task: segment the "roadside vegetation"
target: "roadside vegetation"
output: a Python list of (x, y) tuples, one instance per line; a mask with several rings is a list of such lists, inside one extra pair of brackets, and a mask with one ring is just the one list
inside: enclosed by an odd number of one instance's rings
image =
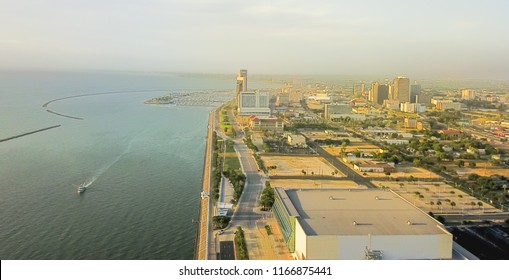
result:
[(248, 254), (247, 247), (244, 235), (244, 232), (240, 226), (238, 226), (236, 231), (235, 234), (234, 240), (236, 255), (236, 259), (239, 260), (249, 260)]
[(261, 197), (259, 203), (260, 206), (262, 211), (269, 211), (272, 207), (274, 203), (275, 199), (275, 194), (274, 189), (270, 186), (270, 182), (266, 182), (266, 186), (262, 192)]
[[(220, 185), (222, 176), (228, 179), (234, 188), (234, 198), (232, 203), (237, 204), (244, 188), (246, 179), (241, 169), (239, 160), (234, 150), (232, 141), (228, 140), (223, 144), (224, 140), (217, 137), (217, 133), (213, 132), (213, 157), (212, 161), (213, 165), (213, 170), (211, 179), (212, 181), (212, 198), (217, 201), (219, 199)], [(230, 154), (227, 157), (226, 154)]]
[(213, 229), (223, 229), (227, 227), (231, 219), (230, 217), (222, 216), (214, 216), (212, 221), (213, 227)]
[(222, 159), (217, 155), (219, 155), (220, 147), (221, 146), (218, 140), (218, 137), (216, 132), (214, 130), (212, 137), (212, 145), (213, 153), (211, 162), (212, 166), (212, 172), (211, 176), (212, 186), (212, 191), (211, 195), (213, 199), (217, 201), (219, 197), (219, 187), (221, 179), (221, 173)]

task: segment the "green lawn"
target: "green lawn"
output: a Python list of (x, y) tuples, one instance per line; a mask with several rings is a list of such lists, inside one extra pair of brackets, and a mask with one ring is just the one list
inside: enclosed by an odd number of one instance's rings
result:
[(225, 166), (224, 170), (232, 170), (239, 169), (241, 168), (239, 160), (236, 154), (234, 149), (233, 142), (229, 140), (227, 140), (226, 145), (226, 153), (229, 155), (225, 157), (225, 162), (224, 166)]
[(240, 163), (236, 155), (234, 156), (227, 156), (225, 157), (224, 168), (226, 170), (232, 170), (239, 169), (241, 168)]

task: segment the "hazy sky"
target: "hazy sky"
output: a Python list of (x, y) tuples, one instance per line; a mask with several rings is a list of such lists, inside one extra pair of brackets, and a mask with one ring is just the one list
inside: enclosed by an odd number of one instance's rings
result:
[(259, 0), (253, 1), (231, 0), (0, 0), (0, 68), (45, 69), (88, 69), (152, 71), (234, 73), (240, 68), (247, 68), (251, 73), (290, 74), (333, 74), (400, 75), (426, 77), (483, 78), (509, 79), (509, 1), (450, 1), (444, 0), (410, 1), (332, 1), (313, 0), (299, 1)]

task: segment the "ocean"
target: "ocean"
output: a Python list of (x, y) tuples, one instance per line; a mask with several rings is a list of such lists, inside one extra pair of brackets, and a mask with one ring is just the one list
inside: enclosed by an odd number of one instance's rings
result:
[[(208, 118), (212, 107), (196, 106), (145, 106), (142, 101), (171, 92), (186, 92), (216, 90), (235, 90), (234, 78), (162, 74), (156, 73), (70, 72), (4, 72), (0, 73), (0, 139), (54, 125), (59, 127), (0, 143), (0, 259), (193, 259)], [(42, 105), (51, 100), (69, 96), (117, 91), (113, 94), (95, 95), (60, 100), (49, 104), (48, 109), (62, 114), (81, 118), (75, 119), (48, 113)], [(90, 184), (86, 191), (80, 195), (76, 191), (77, 186), (84, 183)]]

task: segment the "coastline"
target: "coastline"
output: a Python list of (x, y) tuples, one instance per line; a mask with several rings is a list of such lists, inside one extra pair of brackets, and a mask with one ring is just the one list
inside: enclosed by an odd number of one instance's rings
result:
[[(210, 208), (209, 207), (210, 203), (209, 198), (205, 198), (200, 200), (199, 218), (197, 222), (197, 227), (195, 247), (194, 259), (199, 260), (207, 260), (207, 241), (209, 220), (210, 218), (209, 212)], [(202, 181), (202, 191), (210, 195), (211, 152), (211, 149), (213, 129), (213, 120), (215, 113), (214, 109), (209, 115), (207, 138), (206, 139), (206, 145), (204, 163)]]

